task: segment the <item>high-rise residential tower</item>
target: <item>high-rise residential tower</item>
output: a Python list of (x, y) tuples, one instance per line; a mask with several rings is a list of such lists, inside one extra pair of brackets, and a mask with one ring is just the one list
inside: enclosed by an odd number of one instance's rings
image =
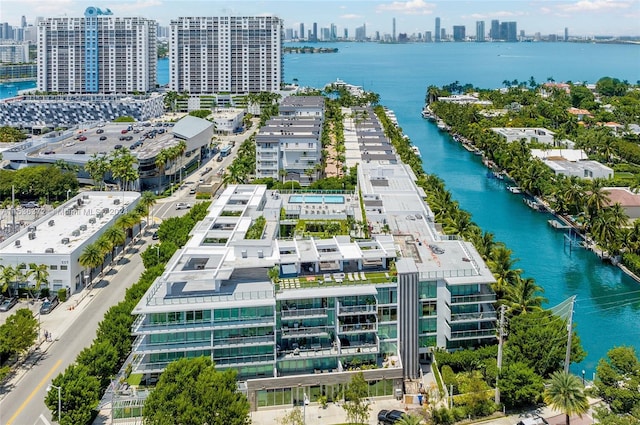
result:
[(492, 20), (491, 23), (490, 34), (489, 34), (491, 39), (494, 40), (499, 40), (500, 38), (500, 24), (499, 20)]
[(300, 23), (299, 28), (299, 37), (300, 39), (304, 39), (305, 37), (305, 30), (304, 23)]
[(483, 21), (477, 21), (476, 24), (476, 41), (479, 42), (484, 42), (485, 40), (485, 22)]
[(397, 41), (396, 34), (396, 20), (397, 19), (393, 18), (392, 23), (392, 37), (394, 42)]
[(38, 22), (38, 76), (37, 85), (39, 91), (67, 93), (123, 93), (148, 92), (156, 88), (157, 46), (157, 30), (155, 21), (138, 17), (114, 17), (109, 9), (103, 10), (88, 6), (83, 17), (49, 18)]
[(453, 40), (457, 42), (464, 41), (466, 37), (466, 33), (465, 26), (457, 25), (453, 27)]
[(280, 89), (283, 78), (283, 23), (281, 19), (272, 16), (236, 17), (181, 17), (171, 21), (170, 52), (170, 87), (172, 91), (194, 94), (227, 92), (228, 93), (245, 93), (272, 92)]
[(435, 42), (440, 42), (441, 40), (440, 17), (436, 17), (435, 20), (435, 33), (434, 31), (435, 38)]

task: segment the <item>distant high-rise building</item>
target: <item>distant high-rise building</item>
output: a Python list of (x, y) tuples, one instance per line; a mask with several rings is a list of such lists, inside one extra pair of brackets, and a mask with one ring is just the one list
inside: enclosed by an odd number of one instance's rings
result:
[(476, 41), (479, 42), (484, 42), (485, 40), (485, 22), (483, 21), (477, 21), (476, 24)]
[(397, 41), (396, 36), (396, 20), (394, 17), (392, 20), (392, 39), (394, 42)]
[(285, 30), (285, 40), (292, 40), (294, 39), (293, 32), (293, 28), (288, 28), (286, 29)]
[(492, 20), (491, 23), (490, 33), (489, 35), (492, 40), (499, 40), (500, 38), (500, 21), (498, 20)]
[(517, 23), (512, 21), (513, 22), (500, 22), (500, 32), (499, 39), (505, 41), (510, 42), (514, 42), (518, 41), (517, 38)]
[(67, 93), (123, 93), (148, 92), (156, 89), (157, 47), (157, 30), (155, 21), (138, 17), (115, 17), (109, 9), (104, 10), (88, 6), (82, 18), (74, 17), (48, 18), (38, 23), (38, 40), (37, 55), (38, 59), (37, 86), (39, 91)]
[(26, 18), (23, 14), (22, 16), (21, 19), (21, 28), (25, 28), (27, 27), (27, 23)]
[(366, 39), (366, 24), (364, 24), (360, 27), (357, 27), (355, 31), (355, 40), (358, 41), (365, 41)]
[(337, 27), (336, 25), (332, 23), (330, 29), (330, 39), (333, 41), (337, 39)]
[(4, 23), (0, 23), (0, 39), (4, 39), (8, 40), (13, 39), (13, 27), (6, 22), (2, 22)]
[(453, 26), (453, 40), (457, 42), (462, 41), (464, 41), (466, 37), (465, 30), (465, 26), (458, 25), (454, 25), (456, 26)]
[(172, 91), (196, 94), (205, 93), (244, 93), (273, 92), (279, 90), (283, 79), (283, 21), (276, 16), (226, 16), (224, 17), (181, 17), (171, 21), (170, 66), (170, 87)]
[(312, 31), (312, 39), (311, 41), (317, 42), (318, 40), (318, 25), (315, 21), (312, 25), (313, 30)]
[(441, 40), (441, 36), (440, 19), (441, 18), (437, 17), (435, 19), (435, 33), (434, 31), (435, 38), (435, 42), (440, 42)]
[(426, 31), (425, 36), (425, 42), (429, 43), (433, 42), (432, 36), (432, 32), (430, 31)]
[(440, 40), (443, 41), (447, 40), (447, 35), (446, 30), (445, 28), (441, 28), (440, 33)]
[(331, 33), (329, 28), (321, 28), (321, 37), (322, 41), (330, 41), (331, 39)]
[(344, 38), (346, 41), (349, 37), (348, 33), (348, 29), (346, 28), (344, 28)]
[(568, 27), (565, 27), (564, 32), (564, 40), (566, 43), (569, 39)]
[(304, 23), (300, 23), (299, 28), (299, 37), (300, 39), (304, 39), (305, 37), (305, 30)]

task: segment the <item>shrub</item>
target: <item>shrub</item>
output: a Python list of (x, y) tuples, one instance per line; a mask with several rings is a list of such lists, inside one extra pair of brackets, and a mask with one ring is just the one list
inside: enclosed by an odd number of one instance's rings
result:
[(67, 299), (67, 289), (65, 288), (60, 288), (57, 293), (59, 298), (60, 302), (65, 302)]

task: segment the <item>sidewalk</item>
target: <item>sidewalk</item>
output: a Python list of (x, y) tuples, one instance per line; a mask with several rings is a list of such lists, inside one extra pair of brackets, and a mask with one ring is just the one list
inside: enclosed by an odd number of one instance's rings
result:
[[(26, 373), (46, 354), (49, 349), (67, 330), (82, 312), (89, 307), (91, 303), (101, 291), (105, 290), (109, 286), (103, 283), (103, 279), (99, 274), (94, 279), (91, 288), (86, 288), (81, 291), (70, 296), (68, 300), (59, 304), (51, 313), (44, 315), (38, 314), (42, 301), (22, 301), (6, 314), (7, 317), (22, 308), (29, 308), (38, 320), (39, 326), (39, 338), (28, 354), (15, 365), (9, 377), (3, 386), (9, 388), (17, 385)], [(115, 265), (105, 267), (103, 276), (112, 278), (118, 275), (129, 264), (132, 257), (142, 251), (141, 247), (148, 245), (152, 242), (151, 238), (152, 232), (148, 230), (146, 235), (143, 229), (142, 236), (133, 240), (138, 241), (136, 245), (129, 244), (124, 255), (119, 254)], [(45, 340), (45, 331), (50, 336)], [(0, 400), (5, 396), (0, 392)]]

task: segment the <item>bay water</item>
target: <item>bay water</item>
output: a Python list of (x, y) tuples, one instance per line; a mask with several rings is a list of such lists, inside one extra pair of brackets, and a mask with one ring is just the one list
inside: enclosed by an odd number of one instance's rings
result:
[(609, 76), (634, 83), (640, 79), (640, 46), (562, 43), (465, 43), (409, 44), (337, 43), (326, 47), (338, 47), (338, 53), (316, 54), (290, 54), (285, 56), (285, 81), (296, 79), (300, 85), (320, 88), (338, 78), (379, 94), (381, 104), (393, 110), (403, 131), (421, 151), (425, 171), (440, 176), (453, 196), (482, 229), (493, 233), (511, 249), (526, 277), (532, 277), (545, 289), (546, 307), (554, 306), (571, 296), (576, 295), (574, 321), (587, 357), (581, 364), (572, 365), (572, 371), (580, 375), (584, 369), (587, 380), (592, 377), (598, 361), (613, 346), (632, 345), (640, 355), (640, 285), (617, 268), (603, 263), (592, 253), (580, 248), (569, 249), (562, 231), (554, 230), (547, 222), (552, 216), (531, 210), (522, 202), (522, 198), (507, 191), (503, 182), (486, 177), (486, 170), (479, 157), (465, 150), (448, 135), (437, 130), (435, 124), (424, 120), (420, 115), (428, 85), (442, 86), (456, 81), (482, 88), (500, 88), (505, 80), (529, 81), (531, 76), (539, 83), (549, 80), (595, 83), (600, 77)]
[[(482, 88), (500, 88), (505, 80), (528, 81), (532, 77), (539, 83), (549, 80), (595, 83), (600, 77), (609, 76), (634, 83), (640, 80), (640, 46), (612, 44), (542, 43), (455, 43), (421, 44), (328, 43), (321, 46), (338, 48), (338, 53), (316, 54), (286, 54), (284, 61), (285, 81), (291, 82), (296, 79), (300, 85), (321, 88), (338, 78), (379, 94), (381, 103), (394, 111), (404, 132), (421, 151), (425, 170), (442, 178), (462, 208), (471, 213), (474, 221), (484, 230), (491, 232), (511, 249), (526, 277), (532, 277), (545, 289), (546, 307), (554, 306), (571, 296), (576, 296), (574, 321), (587, 357), (581, 364), (572, 365), (572, 372), (591, 378), (598, 361), (613, 346), (630, 345), (640, 354), (640, 285), (617, 268), (603, 263), (592, 253), (580, 248), (570, 249), (565, 242), (564, 233), (550, 227), (547, 222), (551, 216), (533, 211), (522, 202), (521, 197), (506, 191), (503, 182), (488, 178), (480, 158), (465, 150), (448, 135), (437, 130), (435, 125), (421, 118), (420, 113), (428, 85), (442, 86), (456, 81)], [(35, 82), (0, 84), (0, 98), (12, 96), (19, 90), (35, 87)], [(168, 59), (160, 59), (158, 63), (158, 84), (168, 84)]]

